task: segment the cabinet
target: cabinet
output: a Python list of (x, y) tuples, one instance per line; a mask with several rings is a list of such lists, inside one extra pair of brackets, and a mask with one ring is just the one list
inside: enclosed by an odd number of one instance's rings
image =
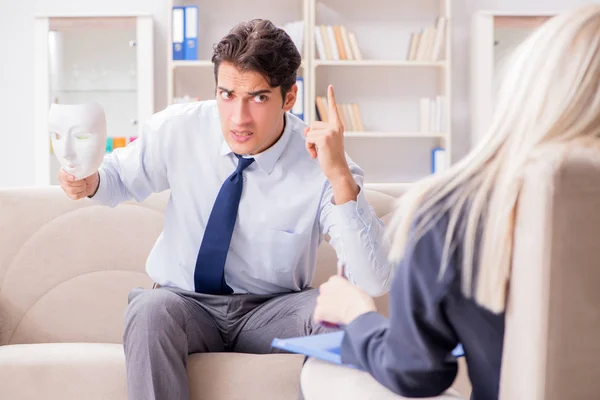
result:
[(557, 13), (539, 13), (531, 14), (520, 12), (481, 11), (474, 14), (472, 24), (471, 63), (471, 145), (475, 146), (488, 129), (492, 118), (495, 98), (501, 72), (503, 65), (507, 62), (512, 51), (530, 35), (533, 31)]
[(35, 134), (34, 138), (35, 164), (35, 185), (58, 184), (57, 174), (60, 166), (52, 152), (48, 129), (48, 111), (51, 103), (75, 104), (95, 101), (104, 107), (107, 120), (107, 151), (111, 151), (113, 141), (122, 145), (138, 137), (142, 122), (150, 118), (154, 110), (153, 43), (152, 18), (148, 16), (132, 15), (117, 15), (113, 16), (39, 16), (35, 18), (35, 112)]

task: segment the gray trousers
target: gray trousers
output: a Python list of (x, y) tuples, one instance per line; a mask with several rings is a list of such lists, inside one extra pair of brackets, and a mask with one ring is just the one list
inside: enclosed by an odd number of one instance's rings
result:
[(129, 293), (129, 304), (125, 316), (125, 328), (123, 340), (126, 360), (128, 400), (190, 400), (190, 395), (186, 367), (188, 354), (204, 352), (237, 352), (263, 354), (277, 352), (271, 345), (272, 338), (282, 338), (308, 335), (333, 331), (312, 322), (312, 315), (318, 290), (309, 289), (295, 293), (276, 295), (209, 295), (172, 288), (146, 289), (137, 288)]

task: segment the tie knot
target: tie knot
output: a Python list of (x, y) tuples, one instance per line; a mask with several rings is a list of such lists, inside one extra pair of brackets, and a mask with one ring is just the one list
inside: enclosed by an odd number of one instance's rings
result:
[(238, 165), (236, 169), (236, 173), (240, 173), (243, 171), (254, 162), (254, 158), (244, 158), (236, 153), (236, 157), (238, 158)]

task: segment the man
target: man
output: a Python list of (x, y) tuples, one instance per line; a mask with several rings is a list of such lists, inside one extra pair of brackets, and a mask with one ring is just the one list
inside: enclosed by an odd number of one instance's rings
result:
[(225, 351), (269, 353), (272, 338), (300, 336), (328, 331), (311, 319), (317, 291), (307, 288), (313, 279), (317, 247), (327, 233), (340, 258), (346, 265), (346, 277), (372, 295), (384, 294), (390, 281), (390, 267), (387, 261), (388, 242), (382, 224), (370, 208), (361, 189), (363, 172), (345, 156), (343, 142), (343, 128), (336, 110), (333, 88), (329, 87), (330, 123), (316, 122), (311, 128), (289, 113), (297, 98), (296, 74), (302, 59), (290, 37), (267, 20), (255, 20), (238, 25), (214, 47), (213, 61), (217, 88), (216, 100), (172, 106), (152, 117), (138, 140), (106, 157), (98, 173), (79, 182), (61, 171), (61, 186), (74, 200), (88, 196), (112, 207), (129, 198), (141, 201), (154, 192), (170, 189), (164, 228), (147, 260), (147, 272), (160, 289), (131, 291), (125, 319), (124, 345), (127, 365), (129, 399), (189, 399), (186, 365), (188, 353)]

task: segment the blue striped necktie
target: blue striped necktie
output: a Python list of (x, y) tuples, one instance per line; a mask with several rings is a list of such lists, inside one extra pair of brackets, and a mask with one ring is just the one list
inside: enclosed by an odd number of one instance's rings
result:
[(216, 294), (230, 294), (234, 291), (226, 284), (224, 276), (224, 269), (227, 256), (237, 215), (243, 187), (243, 171), (254, 162), (254, 158), (244, 158), (236, 154), (238, 161), (237, 168), (224, 182), (218, 194), (209, 217), (197, 258), (194, 275), (195, 291), (199, 293)]

